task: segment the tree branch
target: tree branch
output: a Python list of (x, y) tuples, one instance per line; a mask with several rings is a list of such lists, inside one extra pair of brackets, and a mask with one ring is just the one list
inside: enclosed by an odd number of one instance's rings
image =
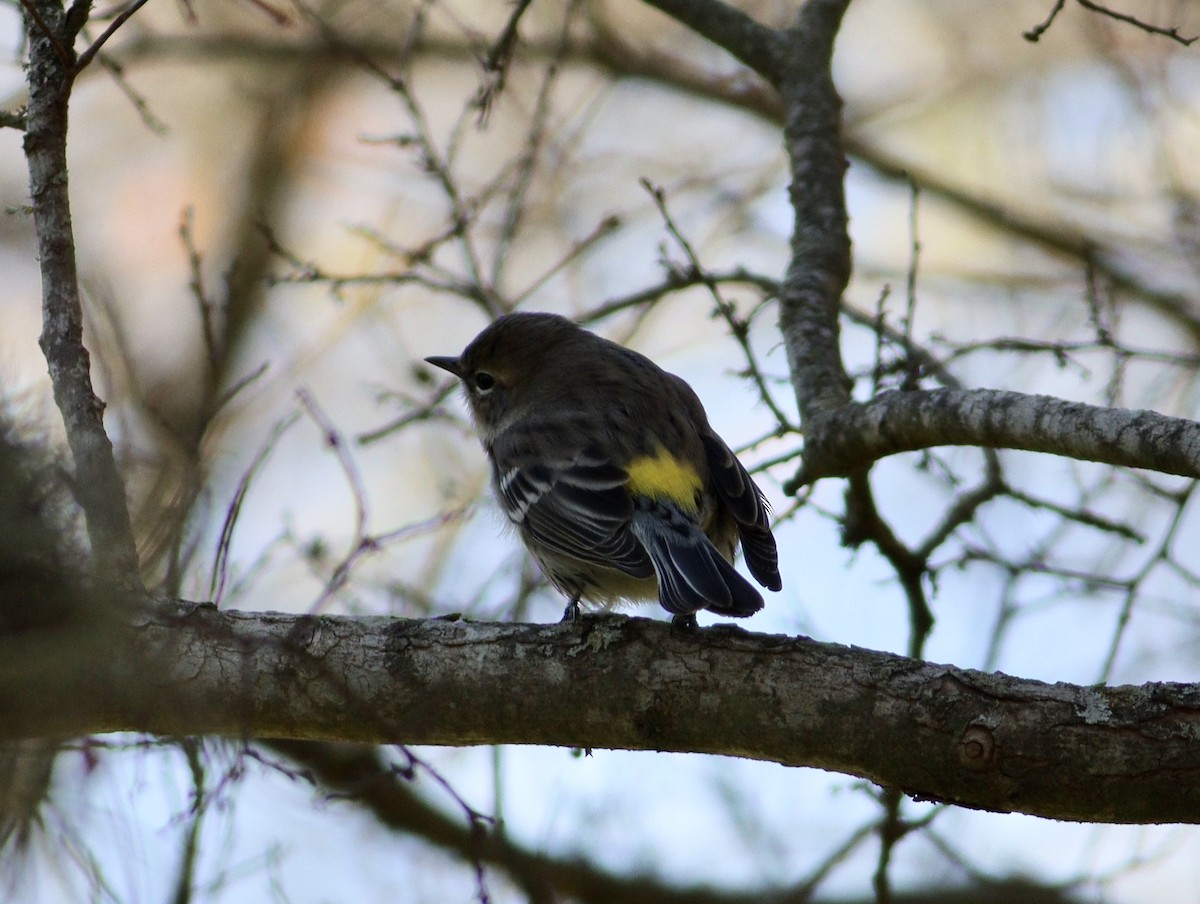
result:
[(917, 185), (923, 194), (939, 198), (968, 216), (993, 228), (1005, 235), (1025, 241), (1054, 255), (1077, 261), (1094, 270), (1115, 289), (1127, 292), (1186, 331), (1190, 344), (1200, 347), (1200, 325), (1191, 293), (1165, 287), (1165, 283), (1153, 284), (1145, 273), (1127, 259), (1122, 249), (1068, 223), (1043, 220), (988, 197), (982, 192), (959, 186), (913, 159), (905, 159), (859, 137), (851, 135), (846, 138), (847, 152), (885, 179)]
[[(1023, 680), (796, 638), (752, 634), (726, 625), (683, 633), (662, 622), (616, 616), (583, 617), (576, 625), (534, 625), (219, 612), (212, 607), (169, 602), (155, 606), (126, 631), (129, 643), (106, 642), (73, 648), (71, 657), (47, 655), (42, 637), (0, 636), (0, 739), (123, 731), (450, 745), (509, 743), (715, 753), (836, 770), (930, 799), (995, 811), (1017, 811), (1059, 819), (1131, 823), (1200, 821), (1200, 687), (1189, 685), (1095, 688)], [(563, 705), (545, 706), (548, 695)]]
[(780, 324), (801, 415), (804, 422), (849, 402), (850, 383), (839, 352), (839, 314), (841, 297), (850, 275), (851, 261), (843, 181), (847, 164), (841, 141), (841, 100), (833, 84), (830, 68), (834, 43), (848, 0), (811, 0), (803, 6), (795, 26), (786, 33), (788, 51), (779, 88), (786, 112), (784, 133), (791, 174), (789, 194), (795, 217), (790, 261), (780, 297)]
[(85, 49), (79, 56), (74, 68), (75, 75), (77, 74), (89, 65), (104, 45), (148, 0), (134, 0), (115, 17), (102, 34)]
[[(1085, 263), (1113, 285), (1168, 317), (1186, 331), (1192, 344), (1200, 346), (1200, 328), (1189, 293), (1148, 283), (1146, 275), (1127, 262), (1117, 248), (1066, 223), (1040, 220), (975, 191), (952, 183), (914, 159), (904, 159), (851, 132), (841, 136), (848, 156), (889, 180), (918, 185), (923, 195), (936, 197), (1002, 233), (1026, 241), (1059, 256)], [(595, 38), (572, 45), (566, 60), (597, 65), (618, 76), (656, 80), (697, 97), (752, 113), (771, 123), (783, 122), (784, 114), (778, 94), (764, 85), (717, 75), (700, 68), (689, 68), (680, 60), (641, 52), (632, 44), (622, 42), (619, 33), (604, 28)], [(367, 38), (355, 43), (355, 53), (320, 42), (282, 42), (231, 34), (174, 36), (170, 35), (136, 36), (121, 48), (125, 61), (172, 59), (212, 61), (230, 59), (269, 63), (367, 57), (385, 59), (403, 58), (403, 42)], [(465, 61), (477, 60), (477, 52), (460, 41), (426, 35), (413, 52)], [(533, 37), (522, 45), (522, 59), (549, 57), (556, 52), (553, 45)], [(0, 126), (6, 124), (0, 112)]]
[(701, 36), (727, 51), (772, 84), (778, 86), (784, 74), (782, 58), (786, 51), (785, 37), (774, 29), (759, 23), (742, 11), (719, 0), (646, 0), (647, 4), (658, 9)]
[(66, 148), (69, 100), (74, 61), (56, 36), (65, 26), (61, 4), (31, 0), (25, 8), (29, 14), (29, 63), (27, 74), (30, 96), (26, 116), (24, 145), (30, 176), (30, 190), (42, 278), (43, 329), (40, 341), (74, 461), (76, 495), (84, 511), (97, 569), (107, 577), (133, 583), (137, 580), (137, 555), (122, 481), (115, 462), (112, 446), (103, 426), (103, 402), (93, 393), (89, 354), (83, 343), (83, 326), (69, 198)]
[(804, 462), (799, 472), (784, 489), (789, 492), (825, 476), (848, 476), (881, 457), (941, 445), (964, 445), (1025, 450), (1191, 477), (1200, 477), (1200, 423), (1151, 411), (1100, 407), (1048, 397), (1007, 391), (938, 389), (927, 391), (885, 393), (864, 404), (852, 404), (822, 415), (806, 432)]
[(414, 835), (469, 862), (483, 862), (502, 868), (533, 904), (566, 900), (586, 904), (607, 904), (616, 900), (626, 904), (810, 904), (811, 894), (788, 894), (777, 889), (760, 887), (747, 890), (714, 889), (700, 885), (679, 887), (653, 876), (616, 874), (579, 857), (558, 857), (523, 847), (502, 831), (481, 832), (464, 820), (452, 818), (425, 800), (381, 758), (378, 749), (359, 745), (341, 745), (276, 740), (268, 746), (305, 767), (324, 788), (356, 801), (390, 829)]
[[(466, 820), (449, 816), (413, 790), (413, 783), (382, 756), (378, 748), (317, 742), (276, 741), (266, 746), (304, 768), (305, 776), (338, 797), (353, 800), (386, 827), (415, 836), (470, 863), (487, 863), (503, 869), (532, 904), (567, 900), (584, 904), (715, 904), (813, 904), (815, 886), (825, 871), (819, 866), (815, 877), (787, 885), (768, 883), (742, 888), (699, 884), (677, 885), (656, 876), (643, 874), (624, 875), (607, 870), (589, 860), (571, 855), (557, 856), (523, 846), (506, 833), (494, 830), (483, 832)], [(1068, 904), (1076, 899), (1066, 890), (1049, 888), (1018, 880), (996, 882), (977, 877), (961, 886), (921, 888), (891, 896), (893, 900), (918, 904)], [(857, 899), (840, 897), (841, 904), (854, 904)]]

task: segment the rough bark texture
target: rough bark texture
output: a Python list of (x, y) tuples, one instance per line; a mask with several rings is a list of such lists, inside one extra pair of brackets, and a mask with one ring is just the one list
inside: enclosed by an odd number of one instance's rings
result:
[(83, 343), (83, 317), (79, 292), (69, 198), (67, 160), (68, 106), (75, 61), (71, 46), (73, 35), (66, 23), (61, 3), (41, 2), (28, 6), (30, 46), (27, 79), (30, 95), (26, 116), (24, 145), (30, 177), (30, 193), (37, 236), (42, 281), (43, 327), (40, 344), (47, 361), (57, 407), (62, 415), (75, 469), (75, 492), (84, 511), (97, 566), (110, 579), (137, 585), (137, 558), (122, 481), (115, 463), (112, 444), (103, 427), (103, 403), (92, 390), (89, 354)]
[[(122, 640), (83, 645), (52, 675), (33, 637), (0, 641), (0, 739), (129, 730), (174, 735), (202, 734), (450, 745), (495, 743), (706, 752), (823, 768), (863, 777), (917, 796), (981, 809), (1024, 812), (1059, 819), (1113, 822), (1200, 822), (1200, 687), (1164, 684), (1109, 688), (1051, 685), (797, 638), (757, 635), (724, 625), (688, 633), (655, 621), (617, 616), (584, 617), (575, 625), (499, 625), (448, 619), (412, 620), (218, 612), (212, 607), (167, 602), (150, 607)], [(42, 666), (35, 674), (21, 666), (27, 649)]]
[(841, 142), (842, 103), (833, 83), (830, 67), (836, 35), (849, 0), (812, 0), (803, 7), (796, 25), (786, 33), (788, 51), (779, 88), (786, 112), (784, 134), (791, 174), (789, 196), (795, 214), (790, 261), (780, 296), (780, 323), (799, 408), (807, 430), (811, 420), (850, 401), (850, 383), (840, 356), (839, 321), (841, 297), (850, 276), (851, 259), (844, 191), (844, 176), (847, 164)]
[(969, 445), (1045, 452), (1073, 458), (1200, 478), (1200, 423), (1144, 410), (1106, 408), (1044, 396), (996, 390), (941, 390), (885, 393), (864, 404), (851, 404), (820, 416), (806, 437), (804, 468), (795, 481), (796, 486), (827, 476), (846, 476), (886, 455), (941, 445)]
[(844, 176), (847, 164), (841, 140), (842, 102), (834, 86), (830, 68), (835, 40), (849, 0), (807, 0), (792, 27), (782, 31), (764, 26), (718, 0), (647, 0), (651, 4), (735, 56), (778, 89), (785, 112), (785, 146), (791, 174), (789, 195), (795, 216), (790, 261), (780, 294), (780, 323), (801, 415), (807, 427), (810, 421), (849, 402), (850, 383), (841, 360), (839, 344), (839, 303), (850, 274), (851, 260), (844, 192)]

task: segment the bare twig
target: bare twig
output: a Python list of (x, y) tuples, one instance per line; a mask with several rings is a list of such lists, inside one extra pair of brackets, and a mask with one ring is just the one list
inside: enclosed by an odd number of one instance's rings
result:
[(664, 190), (643, 178), (640, 183), (650, 195), (668, 231), (680, 247), (688, 261), (688, 269), (681, 275), (683, 280), (694, 279), (707, 288), (714, 301), (717, 311), (726, 321), (731, 333), (742, 349), (747, 361), (747, 372), (757, 389), (760, 399), (773, 415), (780, 431), (796, 429), (789, 418), (776, 403), (766, 383), (750, 345), (747, 324), (737, 318), (732, 304), (722, 296), (719, 283), (704, 269), (692, 244), (684, 235), (668, 210)]
[(194, 206), (188, 205), (181, 213), (179, 229), (179, 236), (187, 257), (190, 278), (189, 287), (195, 302), (201, 326), (208, 366), (211, 372), (217, 368), (222, 357), (223, 353), (215, 322), (217, 314), (213, 301), (209, 298), (204, 285), (201, 254), (195, 242), (194, 229)]
[(146, 99), (132, 84), (125, 75), (124, 67), (109, 55), (102, 53), (96, 57), (97, 62), (107, 71), (120, 91), (124, 94), (132, 105), (144, 124), (149, 130), (157, 135), (166, 135), (169, 130), (165, 122), (154, 113)]
[[(549, 126), (553, 110), (553, 90), (562, 71), (562, 63), (571, 49), (571, 32), (575, 16), (581, 6), (579, 0), (565, 4), (557, 49), (545, 66), (530, 122), (521, 151), (514, 163), (511, 184), (504, 193), (504, 207), (503, 218), (493, 255), (492, 285), (502, 285), (502, 273), (510, 259), (509, 252), (529, 214), (529, 196), (535, 182), (535, 176), (544, 166), (545, 148), (553, 133)], [(576, 251), (567, 254), (559, 265), (548, 268), (546, 273), (522, 294), (527, 295), (589, 245), (576, 242)], [(620, 218), (608, 215), (592, 235), (598, 237), (617, 227)], [(520, 298), (513, 301), (519, 305)]]
[[(1196, 41), (1197, 37), (1184, 37), (1177, 28), (1156, 26), (1132, 15), (1116, 11), (1091, 0), (1074, 0), (1083, 8), (1120, 22), (1128, 24), (1150, 34), (1167, 37), (1184, 46), (1189, 46)], [(1055, 0), (1054, 4), (1044, 20), (1036, 26), (1023, 33), (1023, 37), (1030, 42), (1037, 42), (1050, 27), (1064, 7), (1066, 0)]]
[(132, 0), (127, 7), (118, 14), (99, 37), (88, 46), (79, 56), (74, 66), (73, 76), (77, 75), (87, 67), (106, 42), (140, 9), (146, 4), (149, 0)]
[(1148, 23), (1134, 16), (1116, 11), (1090, 0), (1075, 0), (1079, 5), (1087, 9), (1118, 21), (1126, 23), (1150, 34), (1168, 37), (1184, 46), (1189, 46), (1196, 41), (1197, 37), (1188, 38), (1181, 35), (1176, 28), (1165, 28)]
[(494, 102), (503, 89), (518, 37), (518, 28), (522, 17), (533, 0), (516, 0), (514, 7), (504, 27), (483, 61), (484, 83), (481, 87), (475, 101), (479, 111), (479, 125), (484, 125)]
[(1168, 560), (1177, 536), (1184, 524), (1184, 515), (1196, 487), (1192, 482), (1177, 495), (1178, 503), (1173, 517), (1160, 539), (1154, 554), (1146, 560), (1138, 571), (1129, 578), (1113, 635), (1100, 672), (1099, 681), (1106, 682), (1110, 680), (1123, 639), (1128, 628), (1134, 606), (1140, 595), (1139, 589), (1152, 570), (1160, 563)]
[(367, 496), (359, 470), (341, 433), (317, 403), (308, 389), (300, 389), (297, 393), (301, 406), (310, 419), (319, 427), (323, 435), (324, 445), (333, 451), (351, 492), (355, 514), (355, 521), (350, 549), (328, 576), (318, 597), (306, 610), (311, 613), (319, 612), (342, 588), (348, 580), (352, 567), (362, 555), (377, 550), (379, 546), (366, 530), (369, 516)]
[(1044, 20), (1036, 26), (1029, 30), (1023, 33), (1023, 37), (1030, 42), (1037, 42), (1041, 37), (1051, 26), (1058, 15), (1062, 10), (1065, 4), (1065, 0), (1056, 0), (1050, 11)]
[(934, 624), (934, 618), (923, 583), (927, 570), (927, 560), (904, 544), (878, 512), (867, 472), (863, 471), (851, 476), (847, 484), (843, 540), (847, 546), (855, 547), (865, 542), (872, 543), (895, 571), (908, 604), (910, 632), (907, 654), (919, 659)]
[(720, 0), (647, 0), (647, 2), (718, 46), (723, 48), (775, 86), (779, 86), (786, 76), (787, 64), (783, 59), (790, 54), (785, 35), (756, 21), (739, 9)]
[(229, 570), (229, 556), (234, 530), (253, 480), (283, 435), (299, 419), (299, 414), (295, 412), (275, 426), (239, 480), (233, 497), (226, 511), (221, 530), (210, 576), (208, 599), (219, 606), (224, 599)]
[(911, 195), (909, 224), (910, 228), (910, 260), (906, 278), (906, 306), (903, 324), (904, 343), (906, 364), (905, 373), (901, 388), (905, 390), (916, 389), (919, 385), (920, 368), (916, 361), (908, 352), (913, 343), (913, 334), (917, 297), (918, 271), (921, 248), (918, 215), (919, 211), (920, 189), (916, 182), (910, 182)]
[(20, 110), (10, 111), (0, 110), (0, 128), (11, 128), (20, 131), (24, 131), (26, 124), (26, 116), (24, 110)]

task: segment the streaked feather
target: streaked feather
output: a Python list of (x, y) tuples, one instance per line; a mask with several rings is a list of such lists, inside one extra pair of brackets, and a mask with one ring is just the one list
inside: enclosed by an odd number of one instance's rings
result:
[(560, 554), (597, 565), (611, 567), (635, 577), (648, 577), (654, 573), (650, 558), (630, 529), (633, 503), (625, 487), (626, 473), (588, 449), (568, 460), (520, 464), (510, 458), (502, 435), (493, 450), (494, 478), (504, 510), (521, 531)]

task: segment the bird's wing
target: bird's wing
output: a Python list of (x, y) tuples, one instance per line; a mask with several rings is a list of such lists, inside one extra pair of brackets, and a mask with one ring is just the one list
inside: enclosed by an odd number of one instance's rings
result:
[(507, 515), (521, 530), (557, 553), (588, 562), (615, 568), (634, 577), (650, 577), (654, 572), (649, 556), (630, 529), (633, 510), (631, 498), (626, 488), (628, 474), (594, 449), (583, 449), (568, 457), (543, 462), (521, 454), (501, 437), (493, 448), (494, 481)]

